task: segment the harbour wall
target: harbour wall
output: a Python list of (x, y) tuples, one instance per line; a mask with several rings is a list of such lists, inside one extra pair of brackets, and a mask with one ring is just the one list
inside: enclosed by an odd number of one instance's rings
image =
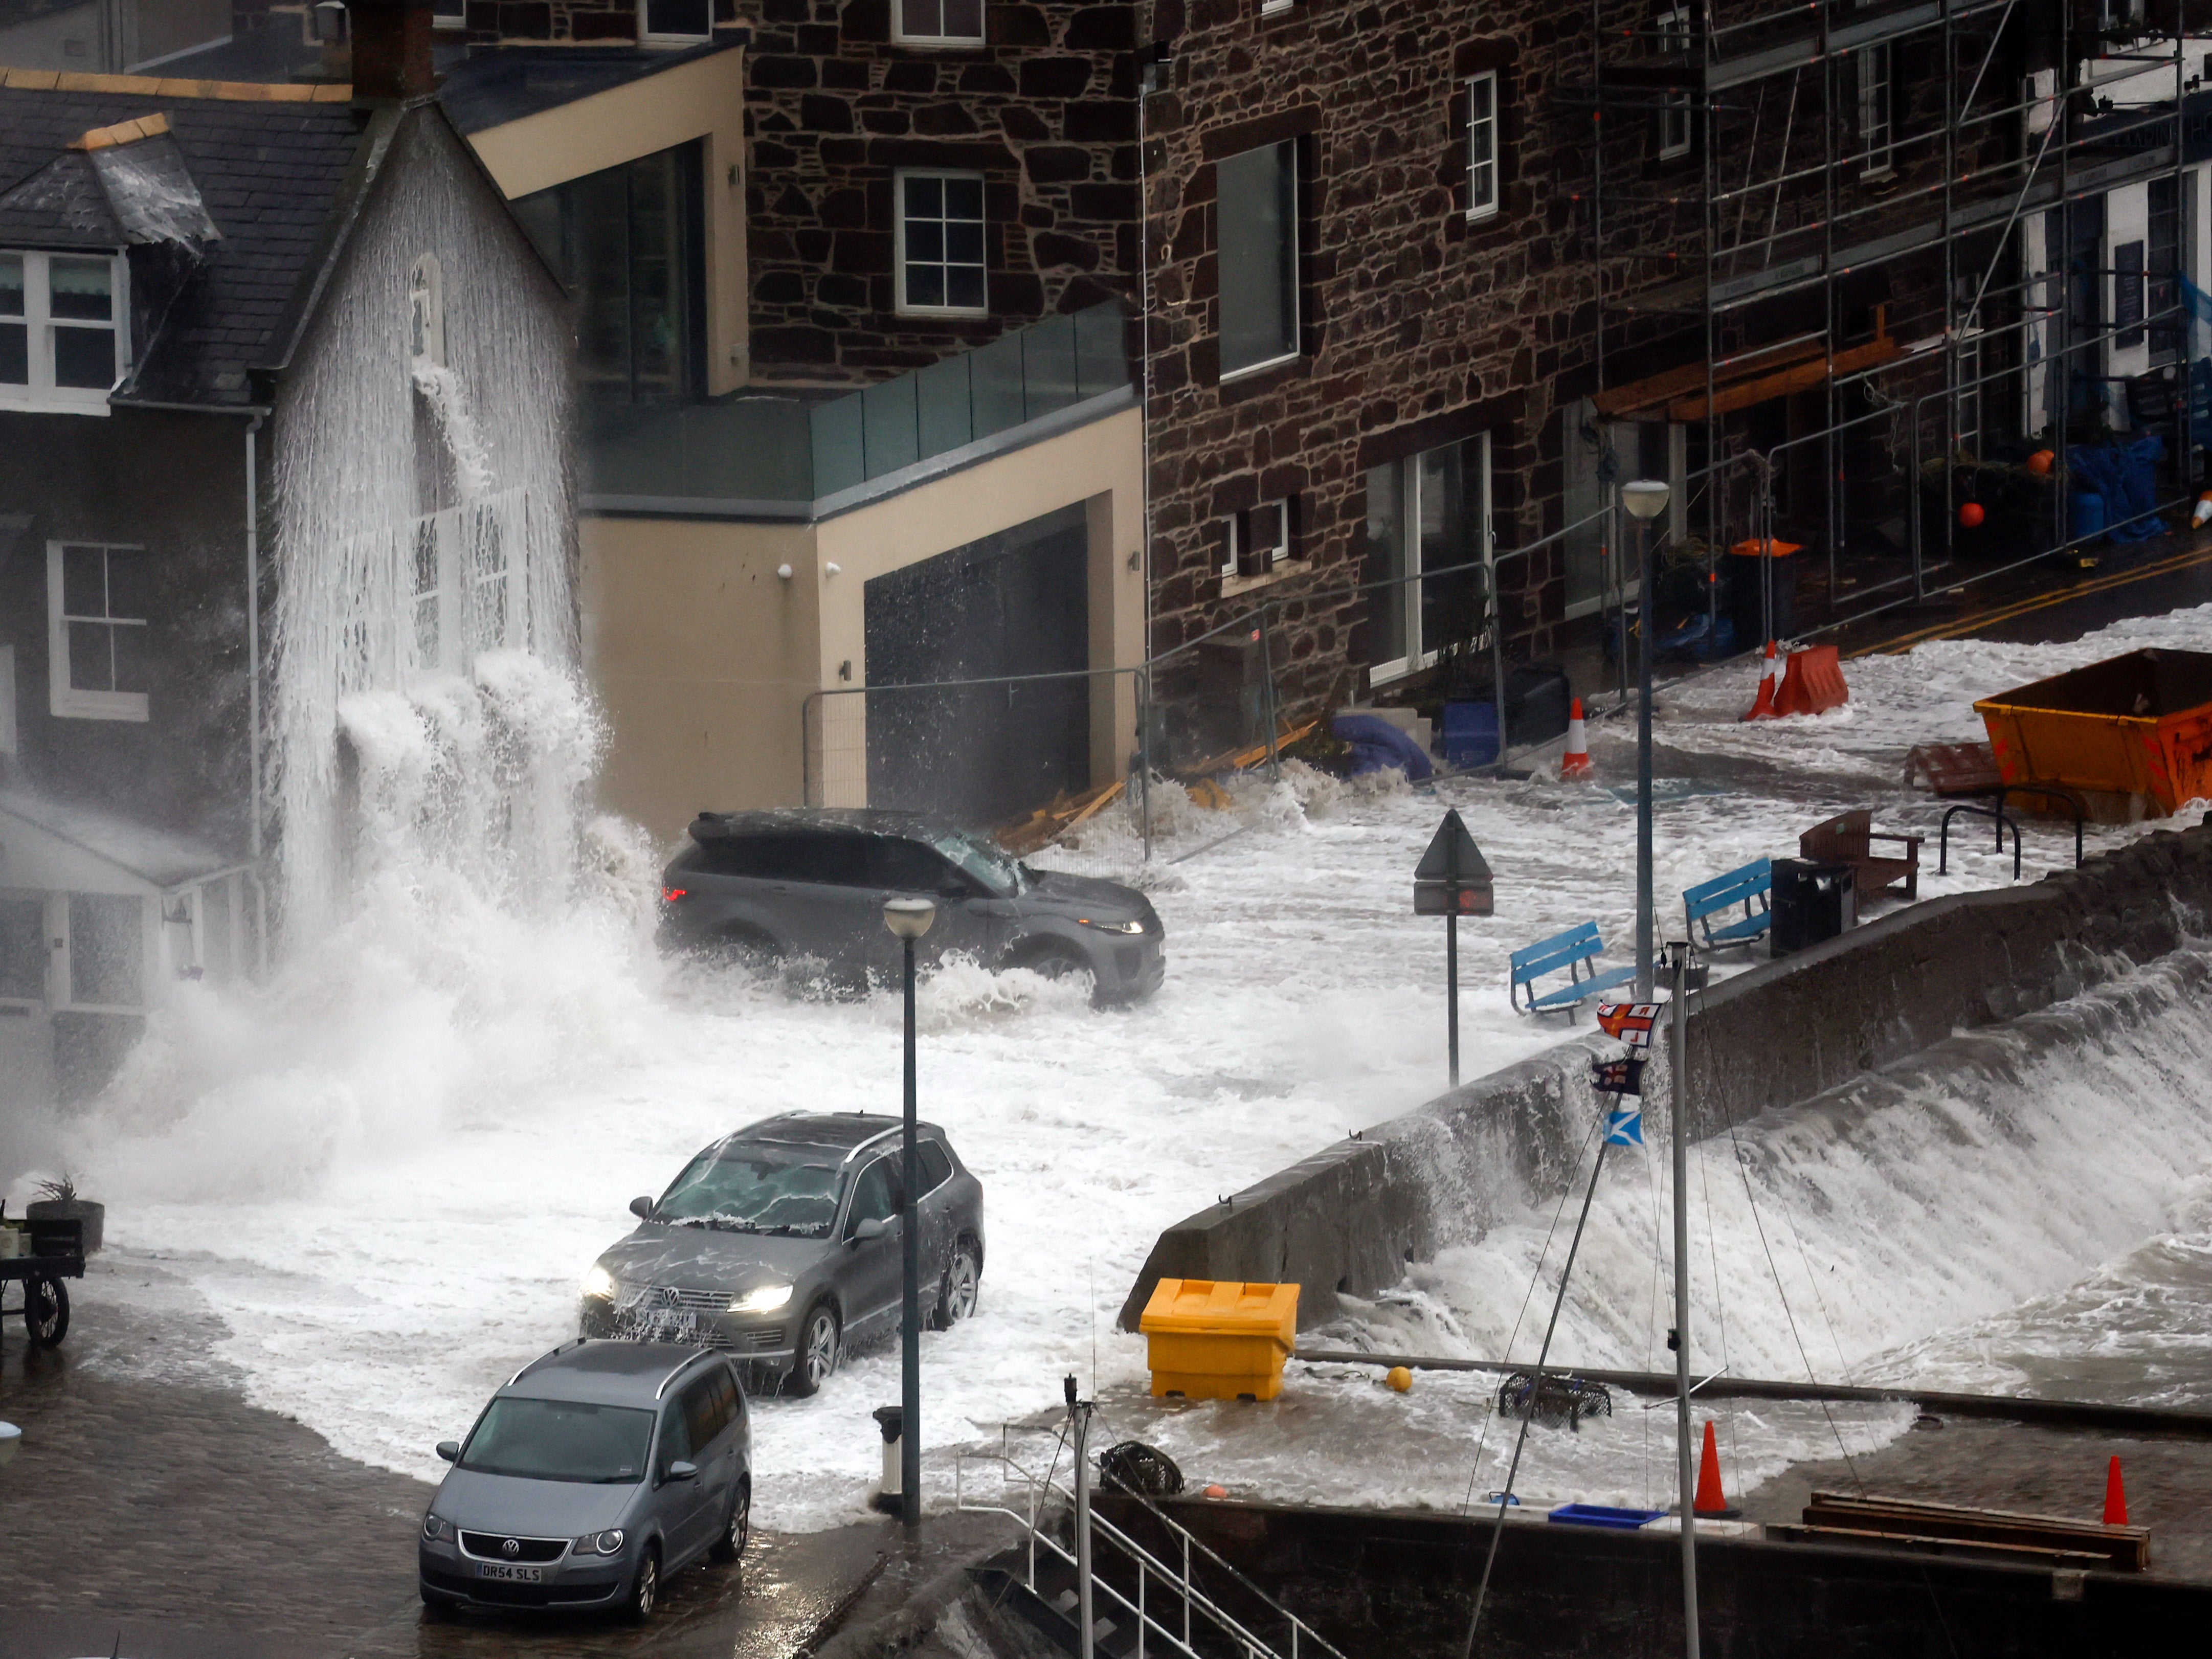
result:
[[(1685, 1066), (1691, 1135), (1699, 1139), (1769, 1110), (1795, 1109), (1942, 1044), (1957, 1032), (1991, 1026), (2055, 1004), (2212, 933), (2212, 814), (2206, 823), (2153, 834), (2031, 884), (1929, 900), (1909, 906), (1796, 955), (1758, 964), (1696, 998), (1687, 1022)], [(1121, 1311), (1121, 1328), (1133, 1330), (1158, 1279), (1167, 1277), (1300, 1284), (1300, 1328), (1323, 1324), (1338, 1316), (1340, 1294), (1370, 1298), (1399, 1281), (1407, 1264), (1480, 1234), (1504, 1212), (1558, 1193), (1571, 1173), (1593, 1109), (1587, 1062), (1603, 1039), (1586, 1033), (1345, 1139), (1164, 1231)], [(1664, 1064), (1655, 1064), (1645, 1079), (1657, 1111), (1666, 1110)]]

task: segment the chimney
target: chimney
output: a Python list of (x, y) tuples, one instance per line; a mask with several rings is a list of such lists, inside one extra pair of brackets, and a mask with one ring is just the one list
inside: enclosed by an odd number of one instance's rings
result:
[(431, 50), (432, 0), (347, 0), (351, 40), (351, 74), (354, 102), (358, 106), (397, 102), (427, 96), (434, 90)]

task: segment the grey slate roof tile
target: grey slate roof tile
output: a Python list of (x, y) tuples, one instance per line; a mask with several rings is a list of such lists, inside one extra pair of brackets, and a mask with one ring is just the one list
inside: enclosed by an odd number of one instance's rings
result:
[(134, 395), (145, 400), (246, 404), (252, 393), (242, 371), (266, 360), (279, 348), (275, 335), (293, 295), (299, 289), (362, 139), (362, 129), (347, 104), (235, 100), (0, 87), (0, 194), (65, 154), (70, 143), (85, 132), (158, 112), (165, 114), (221, 238), (178, 301), (139, 367)]

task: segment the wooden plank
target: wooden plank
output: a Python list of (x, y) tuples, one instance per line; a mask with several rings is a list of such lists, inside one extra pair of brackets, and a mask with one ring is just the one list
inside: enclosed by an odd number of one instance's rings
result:
[(1985, 1545), (2091, 1553), (2118, 1571), (2142, 1571), (2148, 1565), (2148, 1532), (2143, 1528), (2105, 1525), (2081, 1519), (1905, 1499), (1815, 1491), (1801, 1516), (1807, 1526), (1942, 1539)]
[(1983, 1541), (1933, 1535), (1808, 1524), (1769, 1523), (1765, 1529), (1768, 1538), (1791, 1541), (1874, 1544), (1955, 1558), (2017, 1562), (2082, 1570), (2109, 1569), (2114, 1565), (2106, 1554), (2027, 1544)]
[(1694, 422), (1735, 411), (1820, 385), (1827, 380), (1878, 366), (1905, 356), (1904, 347), (1884, 337), (1826, 357), (1787, 368), (1715, 392), (1710, 410), (1704, 396), (1679, 398), (1668, 405), (1668, 419), (1675, 422)]
[[(1707, 381), (1706, 364), (1698, 362), (1660, 373), (1627, 385), (1595, 393), (1591, 401), (1597, 414), (1611, 417), (1662, 404), (1690, 394), (1702, 394)], [(1717, 370), (1713, 376), (1717, 390), (1743, 380), (1820, 356), (1823, 348), (1819, 339), (1810, 339), (1780, 346), (1746, 357)]]

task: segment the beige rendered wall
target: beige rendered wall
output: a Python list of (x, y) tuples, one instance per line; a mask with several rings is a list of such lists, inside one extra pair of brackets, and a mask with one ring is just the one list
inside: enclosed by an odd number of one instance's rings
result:
[[(586, 670), (609, 720), (610, 740), (598, 787), (603, 806), (641, 824), (663, 842), (675, 839), (697, 811), (796, 805), (803, 799), (801, 725), (805, 696), (817, 685), (819, 617), (810, 526), (585, 516), (580, 524), (581, 607)], [(782, 563), (794, 570), (789, 580), (775, 574)]]
[(735, 47), (471, 135), (471, 143), (510, 200), (698, 138), (702, 142), (708, 392), (718, 395), (743, 385), (748, 377), (747, 267), (744, 228), (744, 49)]
[[(1091, 667), (1133, 666), (1143, 660), (1142, 488), (1141, 422), (1133, 408), (823, 521), (816, 526), (817, 576), (820, 592), (822, 687), (866, 684), (863, 586), (867, 580), (1080, 501), (1086, 504), (1090, 536)], [(1096, 684), (1093, 704), (1092, 781), (1096, 786), (1123, 775), (1135, 745), (1135, 696), (1130, 676)], [(853, 769), (825, 765), (826, 805), (865, 805), (851, 781)], [(853, 664), (851, 681), (836, 678), (841, 663)], [(846, 720), (839, 731), (865, 730), (860, 721)]]

